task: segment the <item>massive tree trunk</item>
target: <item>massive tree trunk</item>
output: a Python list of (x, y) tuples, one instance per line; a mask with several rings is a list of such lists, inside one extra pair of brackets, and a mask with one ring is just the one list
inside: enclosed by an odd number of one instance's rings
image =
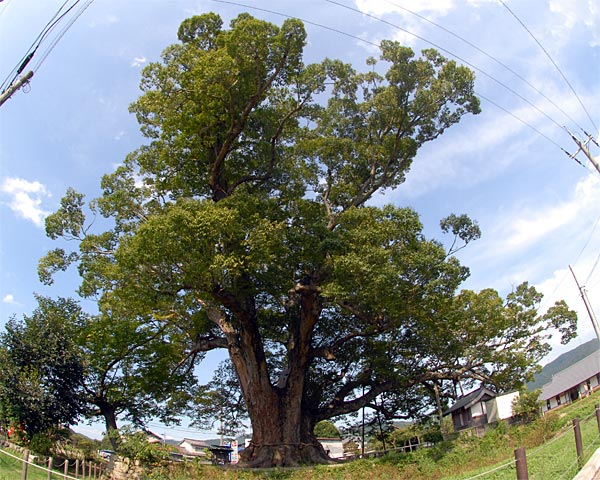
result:
[(297, 401), (284, 393), (275, 395), (274, 403), (266, 402), (254, 406), (251, 416), (253, 434), (251, 443), (241, 454), (242, 463), (250, 467), (268, 466), (277, 466), (282, 467), (306, 464), (326, 463), (329, 459), (321, 444), (315, 438), (310, 427), (313, 423), (306, 417)]
[(250, 445), (241, 455), (242, 464), (253, 467), (294, 466), (304, 464), (327, 463), (328, 457), (322, 446), (313, 435), (314, 420), (307, 411), (303, 411), (303, 400), (306, 377), (310, 362), (310, 353), (313, 330), (321, 311), (317, 289), (300, 284), (297, 288), (300, 310), (299, 315), (290, 321), (287, 362), (287, 368), (280, 374), (278, 382), (274, 385), (269, 374), (263, 342), (260, 333), (253, 299), (243, 299), (235, 298), (222, 291), (216, 293), (215, 297), (223, 303), (234, 315), (234, 321), (221, 314), (219, 324), (227, 340), (230, 357), (238, 376), (254, 434)]

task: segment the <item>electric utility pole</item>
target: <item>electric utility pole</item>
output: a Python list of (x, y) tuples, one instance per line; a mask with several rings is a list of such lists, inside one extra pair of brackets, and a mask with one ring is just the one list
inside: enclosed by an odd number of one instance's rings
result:
[(577, 145), (578, 149), (574, 154), (570, 154), (565, 151), (569, 156), (570, 158), (574, 159), (580, 151), (588, 158), (598, 172), (600, 174), (600, 164), (597, 158), (593, 157), (588, 147), (589, 143), (592, 142), (597, 146), (600, 146), (590, 133), (584, 132), (588, 139), (583, 142), (565, 127), (565, 131), (566, 130)]
[(577, 286), (579, 290), (585, 306), (589, 316), (592, 322), (598, 340), (600, 340), (600, 329), (597, 320), (595, 316), (588, 298), (584, 288), (580, 286), (580, 285), (574, 272), (569, 264), (569, 268), (575, 280)]
[(29, 71), (18, 79), (10, 86), (0, 95), (0, 107), (7, 100), (11, 97), (13, 93), (19, 89), (31, 79), (33, 75), (33, 71)]

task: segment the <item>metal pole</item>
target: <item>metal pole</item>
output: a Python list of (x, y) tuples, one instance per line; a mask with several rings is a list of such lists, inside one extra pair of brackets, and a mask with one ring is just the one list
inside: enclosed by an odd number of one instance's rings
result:
[(573, 158), (581, 151), (583, 152), (593, 165), (600, 174), (600, 164), (597, 159), (593, 157), (590, 151), (587, 147), (589, 140), (593, 140), (595, 144), (596, 143), (594, 139), (590, 135), (588, 141), (582, 142), (572, 133), (567, 129), (566, 129), (572, 138), (579, 148), (579, 150), (574, 154)]
[(575, 280), (577, 286), (580, 292), (580, 294), (593, 325), (598, 340), (600, 340), (600, 328), (596, 319), (594, 313), (582, 287), (580, 285), (575, 275), (573, 270), (569, 264), (569, 268)]
[(583, 445), (582, 438), (581, 429), (578, 418), (574, 418), (573, 421), (575, 440), (577, 455), (578, 467), (580, 470), (583, 466)]
[(22, 86), (31, 79), (33, 75), (33, 71), (29, 71), (21, 77), (12, 85), (4, 92), (0, 96), (0, 106), (8, 100), (12, 95), (15, 92)]
[(516, 463), (517, 480), (529, 480), (528, 473), (527, 463), (526, 456), (526, 451), (524, 447), (520, 447), (514, 451)]

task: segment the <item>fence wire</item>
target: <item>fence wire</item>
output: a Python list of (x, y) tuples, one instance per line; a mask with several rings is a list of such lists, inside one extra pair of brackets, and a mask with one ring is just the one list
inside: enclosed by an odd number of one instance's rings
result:
[[(22, 463), (26, 463), (31, 466), (40, 470), (47, 472), (51, 472), (52, 475), (61, 478), (65, 480), (81, 480), (80, 478), (71, 476), (67, 474), (61, 473), (55, 470), (52, 470), (42, 466), (38, 465), (30, 460), (26, 461), (22, 458), (7, 451), (1, 448), (0, 449), (0, 453), (1, 453)], [(66, 459), (65, 462), (69, 462)], [(64, 463), (60, 466), (64, 466)]]

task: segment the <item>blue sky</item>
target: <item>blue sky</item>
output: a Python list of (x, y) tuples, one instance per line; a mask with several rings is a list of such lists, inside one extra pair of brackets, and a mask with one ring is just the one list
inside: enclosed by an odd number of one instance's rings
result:
[[(56, 245), (44, 235), (43, 220), (48, 213), (56, 210), (68, 186), (86, 194), (89, 200), (99, 195), (100, 176), (115, 169), (128, 153), (144, 142), (128, 106), (139, 94), (140, 70), (176, 40), (177, 25), (186, 17), (210, 11), (219, 12), (226, 21), (244, 11), (279, 24), (286, 18), (273, 12), (305, 19), (308, 35), (305, 62), (338, 57), (361, 69), (367, 57), (378, 53), (374, 45), (383, 39), (397, 39), (417, 50), (435, 45), (445, 54), (476, 69), (476, 90), (482, 97), (482, 114), (468, 118), (420, 151), (405, 184), (374, 201), (413, 207), (421, 214), (427, 235), (440, 238), (439, 219), (451, 213), (466, 213), (481, 223), (483, 238), (460, 253), (461, 260), (473, 273), (464, 288), (478, 289), (492, 287), (504, 294), (526, 279), (545, 293), (543, 309), (562, 297), (579, 313), (579, 336), (566, 349), (593, 338), (591, 323), (567, 266), (572, 265), (581, 283), (585, 285), (596, 314), (600, 316), (600, 176), (581, 153), (582, 167), (560, 150), (577, 151), (564, 126), (583, 138), (582, 127), (597, 139), (600, 122), (600, 4), (586, 0), (500, 0), (270, 0), (244, 2), (263, 11), (217, 1), (165, 0), (96, 0), (82, 13), (51, 51), (47, 50), (67, 22), (63, 22), (43, 41), (30, 66), (35, 68), (46, 53), (26, 92), (19, 91), (0, 108), (0, 326), (13, 314), (19, 316), (36, 308), (33, 294), (73, 296), (78, 280), (75, 272), (59, 275), (53, 288), (40, 285), (36, 271), (38, 259)], [(5, 0), (0, 3), (0, 79), (5, 80), (64, 0)], [(570, 83), (577, 97), (542, 49), (516, 18), (515, 14), (540, 43)], [(553, 340), (555, 348), (548, 360), (566, 350)], [(600, 149), (591, 144), (592, 155), (599, 156)]]

